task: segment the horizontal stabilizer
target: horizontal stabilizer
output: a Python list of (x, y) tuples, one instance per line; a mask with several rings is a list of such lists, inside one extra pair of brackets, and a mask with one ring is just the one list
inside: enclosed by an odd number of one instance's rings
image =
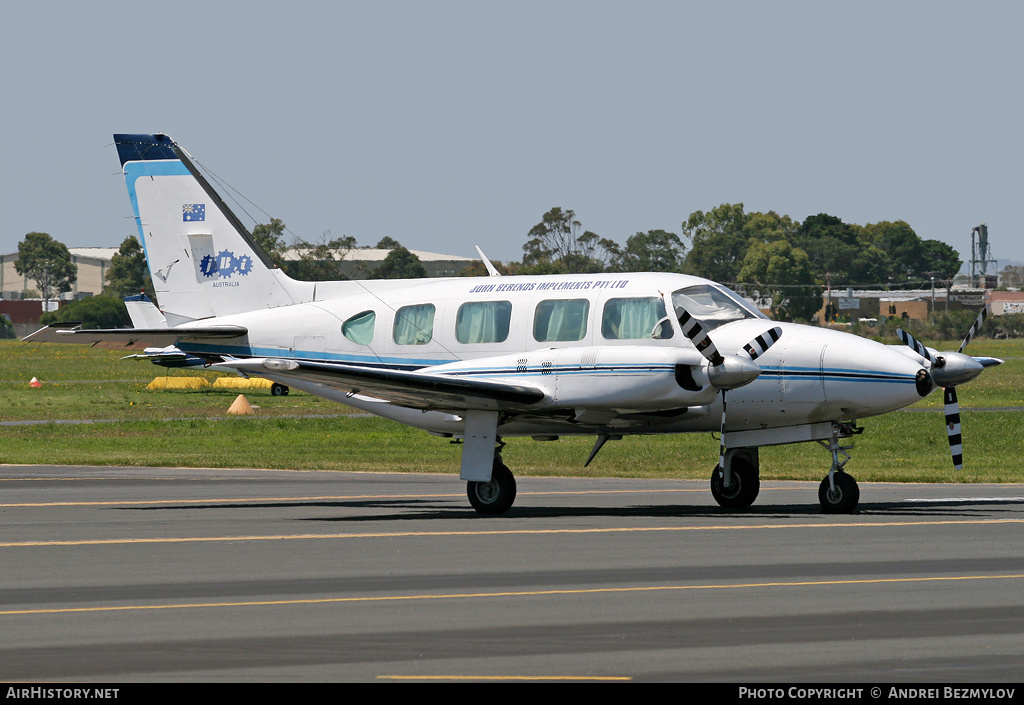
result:
[(544, 391), (536, 387), (425, 372), (396, 370), (275, 358), (231, 360), (213, 365), (213, 367), (226, 367), (250, 374), (269, 376), (276, 380), (294, 380), (311, 382), (347, 394), (355, 394), (384, 399), (397, 405), (412, 408), (450, 411), (483, 410), (524, 410), (546, 398)]

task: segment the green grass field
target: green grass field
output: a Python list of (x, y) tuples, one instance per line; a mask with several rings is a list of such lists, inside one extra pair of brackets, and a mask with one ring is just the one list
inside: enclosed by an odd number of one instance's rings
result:
[[(449, 441), (301, 393), (275, 398), (266, 389), (245, 392), (256, 411), (254, 416), (230, 417), (225, 414), (238, 390), (150, 391), (145, 388), (155, 376), (224, 376), (208, 372), (170, 371), (142, 362), (120, 359), (123, 353), (69, 345), (32, 345), (0, 340), (0, 421), (83, 422), (0, 426), (0, 462), (16, 464), (62, 464), (265, 468), (458, 473), (459, 449)], [(971, 353), (1001, 357), (1007, 362), (958, 390), (963, 418), (965, 469), (957, 473), (950, 462), (941, 409), (941, 393), (935, 392), (912, 410), (861, 421), (866, 433), (857, 437), (847, 469), (861, 481), (1020, 482), (1024, 477), (1015, 459), (1024, 457), (1020, 429), (1024, 411), (1024, 342), (978, 340), (972, 342)], [(710, 434), (634, 437), (608, 443), (589, 468), (582, 468), (594, 438), (570, 438), (544, 443), (510, 438), (503, 457), (516, 474), (682, 478), (707, 478), (717, 461), (718, 440)], [(761, 449), (761, 478), (821, 480), (830, 465), (830, 455), (815, 443)], [(32, 376), (44, 383), (38, 390), (28, 386)], [(940, 349), (955, 349), (959, 343), (933, 345)]]

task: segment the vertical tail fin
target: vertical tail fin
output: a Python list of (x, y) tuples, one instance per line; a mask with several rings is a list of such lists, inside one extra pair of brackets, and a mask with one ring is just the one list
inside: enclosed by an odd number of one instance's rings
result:
[(187, 321), (291, 304), (309, 299), (306, 284), (291, 279), (275, 266), (180, 147), (165, 134), (139, 135), (117, 134), (114, 138), (156, 293), (169, 324), (173, 326)]

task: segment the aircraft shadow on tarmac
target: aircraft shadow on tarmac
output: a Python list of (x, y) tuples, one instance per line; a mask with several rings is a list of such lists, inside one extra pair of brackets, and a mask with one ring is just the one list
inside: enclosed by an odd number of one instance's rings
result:
[[(813, 516), (843, 517), (852, 515), (825, 515), (816, 504), (768, 504), (753, 506), (741, 511), (726, 510), (716, 506), (683, 504), (604, 506), (531, 506), (525, 502), (513, 507), (504, 515), (488, 517), (480, 516), (459, 498), (445, 499), (385, 498), (351, 501), (264, 501), (258, 500), (226, 503), (212, 502), (208, 504), (166, 505), (155, 507), (122, 507), (134, 511), (196, 510), (207, 509), (244, 509), (323, 508), (345, 510), (347, 514), (333, 517), (305, 517), (302, 521), (322, 522), (407, 521), (447, 519), (482, 521), (507, 519), (603, 517), (634, 518), (710, 518), (741, 521), (752, 518), (786, 519)], [(853, 516), (909, 516), (921, 519), (980, 518), (990, 516), (996, 507), (1003, 508), (1012, 507), (1024, 509), (1024, 497), (1015, 498), (941, 499), (930, 501), (896, 501), (862, 502)]]

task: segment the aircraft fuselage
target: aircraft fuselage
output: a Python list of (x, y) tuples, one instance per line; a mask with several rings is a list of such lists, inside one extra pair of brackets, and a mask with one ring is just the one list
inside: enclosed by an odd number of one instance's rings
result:
[[(432, 372), (472, 378), (529, 383), (545, 391), (536, 419), (524, 414), (499, 428), (502, 436), (709, 431), (720, 429), (721, 407), (716, 388), (709, 383), (706, 361), (683, 334), (673, 310), (672, 292), (709, 289), (728, 291), (704, 279), (678, 274), (614, 274), (434, 279), (428, 280), (338, 282), (323, 286), (316, 301), (203, 320), (203, 324), (241, 325), (251, 331), (243, 339), (181, 344), (191, 354), (294, 359)], [(901, 350), (841, 331), (781, 322), (782, 339), (758, 360), (761, 373), (754, 381), (729, 393), (728, 431), (766, 429), (860, 418), (884, 413), (915, 403), (922, 395), (916, 380), (922, 365)], [(414, 410), (292, 379), (281, 383), (437, 433), (461, 433), (462, 417), (440, 409)], [(741, 318), (716, 323), (712, 335), (720, 350), (733, 353), (773, 324), (740, 299)], [(551, 415), (552, 408), (565, 409), (562, 415)]]

